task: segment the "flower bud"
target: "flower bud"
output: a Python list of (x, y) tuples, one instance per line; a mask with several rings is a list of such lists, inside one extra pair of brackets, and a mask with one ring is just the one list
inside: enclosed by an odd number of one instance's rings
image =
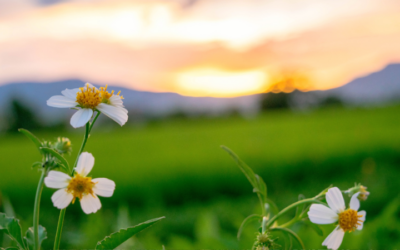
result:
[(257, 236), (257, 241), (255, 242), (255, 246), (257, 250), (265, 250), (274, 249), (280, 246), (274, 242), (274, 239), (271, 239), (270, 235), (267, 233), (259, 233)]
[(63, 154), (70, 153), (72, 151), (72, 147), (71, 143), (69, 139), (65, 137), (58, 137), (56, 142), (54, 144), (54, 148), (58, 153)]
[(368, 197), (370, 193), (367, 191), (365, 190), (368, 188), (360, 184), (355, 184), (355, 186), (345, 191), (344, 193), (347, 193), (350, 197), (356, 193), (359, 192), (358, 199), (361, 201), (365, 201)]
[(262, 244), (265, 243), (266, 243), (270, 241), (269, 235), (265, 233), (262, 233), (257, 236), (257, 241)]

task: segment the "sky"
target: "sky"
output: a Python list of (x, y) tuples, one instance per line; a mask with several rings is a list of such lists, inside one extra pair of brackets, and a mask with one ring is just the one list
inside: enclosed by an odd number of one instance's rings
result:
[(394, 0), (165, 0), (95, 0), (74, 0), (68, 1), (46, 0), (0, 0), (0, 85), (15, 82), (50, 82), (75, 79), (93, 83), (127, 87), (137, 90), (159, 92), (174, 92), (189, 96), (231, 97), (273, 91), (289, 92), (295, 89), (304, 91), (316, 89), (324, 90), (340, 86), (354, 79), (384, 68), (387, 64), (400, 62), (400, 1)]

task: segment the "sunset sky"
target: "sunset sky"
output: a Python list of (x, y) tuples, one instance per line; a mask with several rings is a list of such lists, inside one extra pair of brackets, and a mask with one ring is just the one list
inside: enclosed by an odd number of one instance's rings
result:
[(381, 69), (390, 63), (400, 62), (400, 1), (396, 0), (186, 0), (154, 0), (130, 1), (112, 0), (106, 1), (0, 0), (0, 85), (15, 82), (49, 82), (74, 79), (100, 84), (128, 87), (132, 89), (159, 92), (175, 92), (183, 95), (198, 96), (230, 97), (265, 92), (273, 84), (289, 78), (302, 79), (296, 82), (296, 88), (304, 90), (333, 88), (345, 84), (353, 79)]

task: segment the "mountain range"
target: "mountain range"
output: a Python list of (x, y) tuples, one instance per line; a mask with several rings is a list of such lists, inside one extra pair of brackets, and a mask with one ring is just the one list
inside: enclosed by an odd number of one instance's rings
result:
[[(181, 95), (174, 93), (158, 93), (138, 91), (120, 87), (109, 87), (109, 89), (120, 90), (124, 98), (124, 104), (130, 112), (143, 115), (159, 117), (178, 112), (194, 115), (198, 114), (219, 115), (235, 110), (247, 115), (256, 114), (259, 109), (259, 105), (260, 95), (245, 96), (232, 98), (190, 97)], [(356, 79), (343, 86), (337, 88), (324, 91), (313, 91), (304, 93), (300, 92), (295, 94), (291, 97), (293, 106), (311, 106), (328, 97), (334, 97), (340, 99), (344, 104), (353, 106), (380, 105), (400, 101), (400, 64), (390, 64), (382, 70)], [(0, 86), (0, 115), (5, 114), (9, 108), (9, 104), (12, 99), (16, 98), (36, 111), (41, 118), (51, 121), (55, 121), (65, 117), (65, 113), (55, 108), (47, 107), (46, 100), (54, 95), (60, 95), (62, 90), (81, 87), (85, 83), (79, 80), (67, 80), (63, 81), (50, 83), (12, 83)]]

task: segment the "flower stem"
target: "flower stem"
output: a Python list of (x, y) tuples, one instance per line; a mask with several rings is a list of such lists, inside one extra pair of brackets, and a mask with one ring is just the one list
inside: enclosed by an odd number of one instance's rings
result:
[(267, 222), (266, 227), (266, 228), (270, 228), (275, 221), (280, 217), (291, 209), (296, 207), (297, 206), (301, 204), (308, 203), (320, 203), (320, 201), (315, 199), (315, 196), (314, 198), (304, 199), (296, 202), (290, 205), (282, 210)]
[(59, 220), (58, 222), (56, 234), (54, 246), (54, 250), (60, 249), (59, 248), (60, 242), (62, 230), (64, 220), (66, 209), (66, 208), (60, 210)]
[(46, 168), (43, 168), (42, 171), (41, 178), (40, 176), (39, 182), (37, 188), (34, 206), (33, 224), (34, 238), (34, 250), (39, 250), (40, 246), (39, 245), (39, 237), (38, 228), (39, 222), (40, 204), (41, 196), (43, 188), (44, 180), (44, 179), (46, 175)]
[(266, 206), (265, 208), (265, 203), (260, 193), (257, 193), (260, 203), (262, 212), (262, 216), (266, 216), (267, 215)]
[[(86, 127), (84, 138), (81, 147), (79, 151), (73, 168), (71, 172), (71, 176), (72, 175), (74, 174), (74, 170), (76, 167), (80, 156), (84, 149), (89, 136), (89, 134), (93, 125), (100, 113), (101, 112), (98, 112), (94, 119), (92, 123), (88, 122), (85, 127)], [(64, 219), (66, 211), (66, 208), (60, 210), (59, 220), (58, 223), (55, 240), (54, 246), (54, 250), (58, 250), (59, 248)]]

